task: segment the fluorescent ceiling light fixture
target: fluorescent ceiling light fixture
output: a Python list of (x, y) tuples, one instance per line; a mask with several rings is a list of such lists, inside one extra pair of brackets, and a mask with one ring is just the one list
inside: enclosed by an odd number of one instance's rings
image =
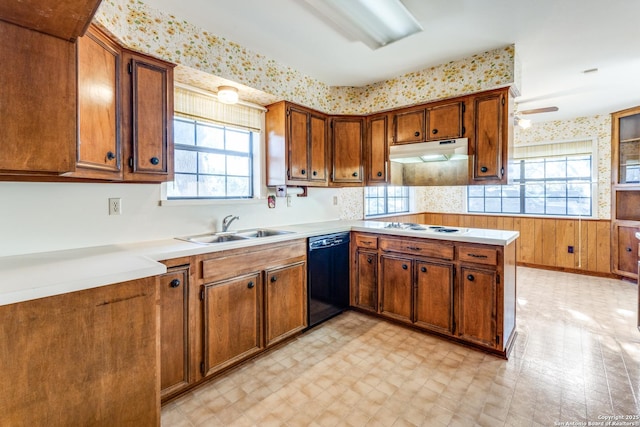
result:
[(306, 0), (306, 2), (343, 34), (352, 39), (360, 40), (372, 49), (376, 49), (404, 38), (423, 30), (416, 18), (410, 13), (400, 0)]
[(219, 101), (225, 104), (234, 104), (238, 102), (239, 98), (238, 94), (238, 90), (234, 87), (230, 86), (219, 86), (218, 89), (217, 96)]

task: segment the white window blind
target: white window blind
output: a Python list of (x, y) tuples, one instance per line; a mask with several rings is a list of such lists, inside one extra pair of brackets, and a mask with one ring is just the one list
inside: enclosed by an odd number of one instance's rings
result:
[(594, 148), (594, 139), (582, 139), (580, 140), (566, 141), (550, 143), (546, 143), (526, 145), (516, 145), (513, 149), (513, 160), (536, 158), (543, 158), (566, 156), (585, 154), (593, 154)]
[(261, 132), (262, 124), (262, 117), (264, 109), (262, 107), (256, 108), (243, 104), (236, 104), (230, 105), (219, 102), (215, 96), (208, 95), (177, 86), (174, 89), (174, 112), (179, 116), (196, 120), (202, 119), (222, 125), (236, 127), (254, 132)]

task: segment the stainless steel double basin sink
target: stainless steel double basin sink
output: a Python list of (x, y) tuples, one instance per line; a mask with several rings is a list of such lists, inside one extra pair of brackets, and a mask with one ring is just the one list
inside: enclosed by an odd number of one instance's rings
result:
[(294, 233), (289, 231), (266, 229), (258, 228), (260, 229), (254, 229), (231, 232), (223, 232), (209, 233), (182, 237), (178, 237), (177, 239), (194, 243), (203, 244), (214, 244), (233, 241), (237, 241), (260, 238)]

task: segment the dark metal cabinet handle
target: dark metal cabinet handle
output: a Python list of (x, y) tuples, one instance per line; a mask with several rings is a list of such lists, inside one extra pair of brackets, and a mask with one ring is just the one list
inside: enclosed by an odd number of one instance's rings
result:
[(317, 176), (317, 171), (314, 171), (312, 172), (313, 176)]
[(632, 248), (628, 247), (626, 249), (627, 252), (632, 252)]
[(487, 255), (481, 255), (470, 253), (468, 253), (467, 256), (477, 258), (487, 258)]
[(438, 133), (438, 130), (437, 129), (433, 129), (432, 131), (432, 135), (433, 133), (434, 135)]
[(407, 246), (407, 249), (410, 250), (416, 251), (420, 251), (422, 249), (419, 247)]
[(358, 172), (354, 172), (352, 175), (353, 177), (357, 177), (358, 176)]
[(181, 282), (179, 279), (175, 279), (170, 282), (170, 287), (172, 288), (176, 288), (180, 286)]
[(485, 166), (482, 166), (480, 169), (481, 172), (487, 172), (488, 170), (489, 169)]
[(277, 277), (276, 276), (272, 276), (270, 280), (271, 282), (275, 282), (277, 281)]
[(421, 266), (421, 272), (425, 273), (427, 272), (427, 268), (423, 266), (422, 268)]
[(382, 176), (382, 172), (378, 171), (380, 172), (377, 172), (377, 176), (380, 177)]
[(414, 134), (415, 137), (419, 137), (420, 136), (420, 132), (418, 131), (417, 130)]
[(301, 174), (304, 175), (306, 174), (306, 170), (302, 169), (304, 170), (301, 170)]
[(108, 160), (114, 160), (116, 156), (115, 155), (113, 152), (109, 151), (108, 153), (107, 151), (106, 158)]
[(368, 257), (367, 260), (368, 263), (372, 263), (373, 258), (372, 257)]
[(409, 267), (405, 264), (403, 264), (402, 267), (402, 269), (407, 270), (408, 268)]
[(472, 281), (474, 281), (474, 276), (470, 274), (467, 276), (467, 280)]
[(152, 157), (150, 160), (151, 164), (154, 165), (158, 165), (159, 163), (159, 159), (156, 157)]
[(250, 281), (247, 286), (250, 289), (254, 288), (254, 286), (255, 286), (253, 281)]

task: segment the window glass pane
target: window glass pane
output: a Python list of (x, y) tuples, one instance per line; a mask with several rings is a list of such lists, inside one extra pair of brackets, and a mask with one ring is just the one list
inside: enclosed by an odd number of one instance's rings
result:
[(223, 197), (226, 195), (225, 180), (225, 176), (205, 175), (201, 175), (199, 178), (199, 183), (200, 197)]
[(198, 193), (197, 176), (193, 175), (182, 174), (176, 173), (175, 176), (174, 181), (167, 184), (167, 197), (197, 197)]
[(553, 160), (545, 162), (545, 174), (546, 178), (566, 178), (566, 160), (564, 159), (559, 160), (555, 159)]
[(547, 214), (556, 215), (566, 215), (567, 211), (567, 198), (546, 198), (546, 208), (545, 210)]
[(193, 151), (180, 150), (176, 149), (174, 152), (175, 158), (175, 173), (185, 172), (192, 173), (197, 173), (197, 152)]
[(249, 169), (250, 165), (249, 158), (245, 157), (231, 156), (227, 156), (227, 175), (234, 175), (249, 176)]
[(508, 164), (508, 171), (509, 177), (515, 181), (520, 180), (521, 161), (515, 161)]
[(567, 178), (579, 178), (590, 177), (591, 173), (591, 160), (569, 160), (567, 163)]
[(569, 198), (567, 201), (567, 210), (568, 215), (583, 216), (591, 216), (591, 200), (587, 198)]
[(567, 197), (591, 197), (591, 183), (581, 182), (571, 182), (567, 184)]
[(546, 197), (566, 197), (566, 189), (567, 185), (564, 183), (551, 183), (546, 185), (545, 189), (546, 193)]
[(486, 198), (485, 201), (485, 211), (488, 212), (501, 212), (501, 199), (499, 198)]
[(502, 192), (502, 187), (498, 185), (491, 185), (485, 187), (485, 197), (500, 197)]
[(525, 213), (530, 214), (545, 214), (544, 206), (545, 208), (544, 198), (540, 198), (536, 197), (537, 198), (525, 198)]
[(484, 199), (482, 198), (469, 198), (468, 203), (468, 211), (471, 212), (484, 212)]
[(504, 185), (506, 186), (502, 186), (502, 197), (519, 197), (520, 195), (520, 185)]
[(226, 149), (232, 151), (236, 151), (245, 153), (249, 153), (249, 140), (247, 137), (247, 132), (232, 130), (227, 129), (226, 136)]
[(518, 198), (503, 198), (502, 201), (502, 212), (507, 213), (520, 213), (520, 199)]
[(484, 195), (484, 186), (479, 186), (481, 185), (475, 186), (476, 185), (472, 186), (468, 186), (468, 196), (471, 197), (483, 197)]
[(225, 175), (225, 155), (209, 153), (204, 153), (200, 152), (198, 157), (199, 159), (199, 172), (203, 174), (218, 174)]
[(223, 128), (200, 124), (197, 127), (197, 145), (203, 147), (213, 148), (218, 149), (224, 149), (224, 130)]
[(227, 195), (237, 197), (245, 197), (249, 194), (250, 184), (249, 179), (244, 177), (227, 177)]
[(405, 212), (409, 212), (409, 189), (406, 187), (390, 186), (387, 187), (381, 186), (375, 187), (366, 187), (364, 192), (365, 198), (365, 216), (379, 215)]
[(535, 179), (540, 179), (544, 178), (544, 161), (525, 160), (524, 163), (525, 173), (524, 180)]
[(174, 144), (195, 145), (195, 122), (189, 122), (181, 120), (174, 120)]
[(544, 184), (528, 183), (525, 186), (525, 196), (526, 198), (533, 197), (543, 197), (545, 192), (545, 188)]

